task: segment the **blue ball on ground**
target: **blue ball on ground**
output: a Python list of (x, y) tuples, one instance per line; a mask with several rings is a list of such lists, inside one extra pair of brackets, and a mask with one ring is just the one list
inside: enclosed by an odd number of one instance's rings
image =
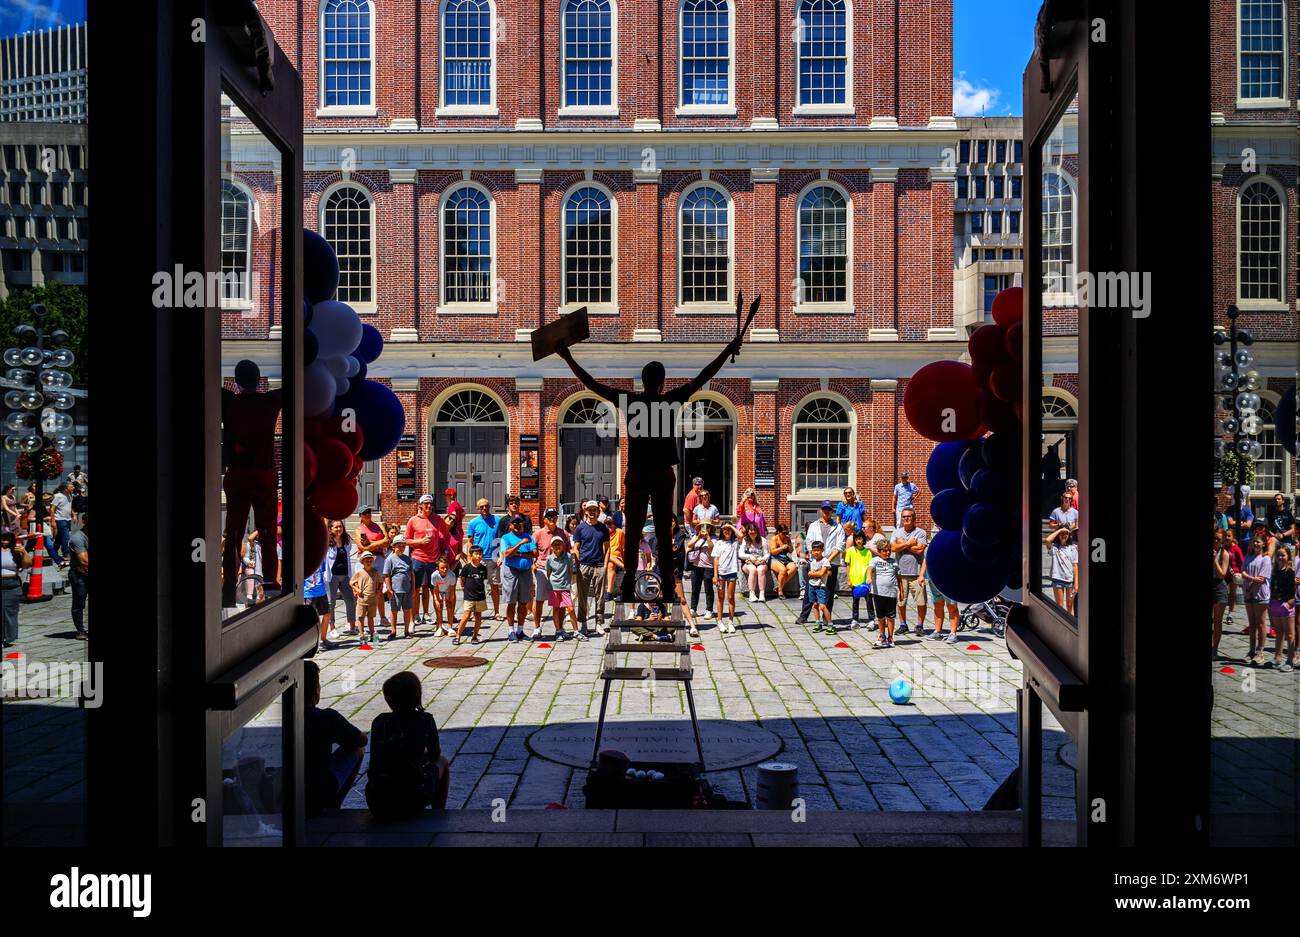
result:
[(892, 702), (898, 705), (905, 705), (911, 700), (913, 689), (912, 684), (904, 679), (900, 678), (893, 681), (889, 687), (889, 694)]

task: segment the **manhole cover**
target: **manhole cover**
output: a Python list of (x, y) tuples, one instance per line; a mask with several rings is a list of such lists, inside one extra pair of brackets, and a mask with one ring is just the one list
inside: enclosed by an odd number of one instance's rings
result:
[(489, 660), (485, 658), (466, 655), (455, 655), (427, 659), (423, 662), (426, 667), (444, 669), (459, 669), (476, 667), (488, 664)]
[[(697, 758), (690, 720), (606, 720), (600, 747), (621, 750), (634, 761), (675, 762), (694, 762)], [(700, 719), (700, 727), (707, 770), (721, 770), (751, 765), (768, 759), (782, 749), (780, 736), (750, 723)], [(584, 769), (590, 762), (595, 733), (595, 722), (555, 724), (543, 727), (528, 738), (527, 745), (533, 753), (545, 759)]]

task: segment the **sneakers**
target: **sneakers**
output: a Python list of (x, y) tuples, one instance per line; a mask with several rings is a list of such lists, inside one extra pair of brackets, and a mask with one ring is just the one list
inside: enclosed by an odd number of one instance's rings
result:
[(479, 635), (475, 634), (470, 637), (470, 643), (473, 645), (477, 645), (481, 643)]
[(520, 636), (517, 632), (512, 629), (508, 634), (507, 640), (512, 643), (516, 642), (520, 640)]
[(805, 593), (807, 593), (805, 589), (801, 588), (798, 593), (798, 598), (802, 600), (806, 597)]
[(937, 631), (928, 635), (929, 639), (937, 641), (946, 641), (946, 635), (941, 631)]
[(857, 619), (851, 619), (848, 624), (848, 626), (851, 631), (855, 631), (862, 626)]
[(707, 609), (698, 616), (703, 620), (712, 620), (714, 617), (713, 611)]
[(606, 630), (603, 625), (603, 623), (598, 623), (595, 628), (595, 632), (597, 636), (603, 636), (606, 634)]
[(873, 631), (877, 631), (879, 627), (878, 622), (874, 619), (869, 619), (866, 624), (867, 629)]
[(571, 636), (574, 639), (580, 641), (584, 641), (588, 640), (588, 636), (582, 631), (574, 631)]
[(698, 630), (694, 625), (691, 625), (688, 633), (690, 637), (697, 638), (701, 635)]
[(759, 603), (766, 603), (766, 598), (765, 594), (760, 594), (755, 601)]
[(335, 645), (327, 640), (322, 640), (319, 642), (318, 651), (322, 652), (327, 651), (335, 650)]
[(898, 626), (895, 631), (896, 636), (897, 635), (909, 634), (909, 627), (904, 623)]
[(736, 633), (735, 619), (719, 619), (719, 631), (722, 633)]
[(458, 636), (453, 636), (451, 642), (452, 646), (457, 646), (460, 644), (460, 640)]
[(873, 649), (885, 649), (891, 646), (889, 642), (883, 638), (877, 638), (871, 645)]
[(950, 633), (947, 637), (942, 639), (944, 643), (952, 645), (960, 643), (960, 639), (958, 635), (954, 633)]
[(542, 632), (540, 627), (535, 627), (530, 635), (529, 640), (534, 642), (540, 640), (542, 636)]

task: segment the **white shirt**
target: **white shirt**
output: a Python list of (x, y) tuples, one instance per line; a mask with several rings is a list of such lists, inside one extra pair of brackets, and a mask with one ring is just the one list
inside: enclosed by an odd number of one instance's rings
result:
[(56, 520), (67, 521), (72, 521), (72, 511), (70, 498), (60, 491), (55, 493), (52, 498), (52, 507)]
[(18, 576), (18, 567), (13, 558), (11, 550), (0, 550), (0, 578), (8, 579)]
[(735, 540), (728, 541), (720, 539), (713, 541), (712, 554), (715, 561), (716, 571), (719, 576), (738, 573), (738, 561), (739, 541)]
[(843, 529), (837, 520), (833, 519), (829, 522), (824, 523), (819, 519), (809, 525), (805, 534), (804, 548), (811, 554), (811, 544), (815, 541), (821, 541), (823, 545), (823, 557), (830, 557), (833, 552), (840, 551), (838, 555), (831, 564), (837, 566), (843, 565), (843, 550), (844, 546)]

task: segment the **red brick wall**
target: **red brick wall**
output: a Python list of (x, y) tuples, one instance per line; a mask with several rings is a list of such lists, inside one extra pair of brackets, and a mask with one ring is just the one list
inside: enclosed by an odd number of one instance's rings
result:
[(1288, 45), (1284, 60), (1288, 73), (1285, 83), (1291, 106), (1277, 109), (1237, 108), (1237, 96), (1239, 81), (1237, 0), (1211, 0), (1211, 111), (1224, 114), (1230, 122), (1235, 119), (1294, 120), (1296, 112), (1297, 90), (1300, 75), (1297, 71), (1297, 50), (1300, 46), (1300, 7), (1295, 0), (1289, 0), (1285, 5), (1285, 16), (1288, 38)]

